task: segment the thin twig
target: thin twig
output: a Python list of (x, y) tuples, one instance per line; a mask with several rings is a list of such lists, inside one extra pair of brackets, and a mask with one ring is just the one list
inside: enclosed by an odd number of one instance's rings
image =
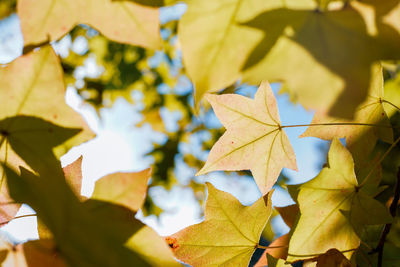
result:
[(284, 248), (288, 248), (288, 246), (264, 246), (257, 244), (257, 246), (255, 247), (262, 249), (269, 249)]
[[(378, 252), (378, 267), (382, 267), (383, 255), (384, 243), (385, 245), (386, 238), (390, 231), (392, 224), (393, 223), (390, 223), (386, 224), (383, 230), (378, 244), (376, 248), (370, 252), (368, 253), (371, 254)], [(400, 166), (397, 173), (397, 178), (394, 195), (392, 202), (389, 209), (391, 216), (394, 218), (396, 215), (397, 208), (400, 196)]]
[(0, 225), (4, 225), (16, 219), (28, 217), (38, 216), (35, 214), (28, 214), (26, 215), (17, 216), (8, 221), (6, 221), (0, 222)]
[(391, 151), (400, 141), (400, 137), (399, 136), (391, 145), (388, 149), (375, 164), (372, 169), (371, 169), (367, 175), (358, 187), (359, 188), (363, 187), (368, 181), (371, 176), (372, 178), (372, 175), (374, 171), (382, 162)]
[(304, 127), (321, 126), (365, 126), (376, 127), (393, 128), (397, 128), (390, 125), (376, 124), (367, 123), (351, 122), (335, 122), (331, 123), (312, 123), (308, 124), (288, 125), (282, 125), (281, 128), (282, 128)]

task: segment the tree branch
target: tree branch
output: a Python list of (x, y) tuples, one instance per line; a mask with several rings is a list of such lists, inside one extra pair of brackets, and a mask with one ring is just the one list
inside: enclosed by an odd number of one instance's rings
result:
[[(383, 255), (384, 243), (385, 245), (386, 238), (390, 231), (392, 224), (390, 224), (392, 223), (386, 224), (383, 230), (378, 244), (376, 248), (368, 254), (372, 254), (378, 252), (378, 267), (382, 267)], [(397, 208), (400, 196), (400, 166), (397, 173), (397, 178), (395, 190), (393, 199), (389, 209), (391, 216), (392, 214), (393, 219), (396, 215)]]

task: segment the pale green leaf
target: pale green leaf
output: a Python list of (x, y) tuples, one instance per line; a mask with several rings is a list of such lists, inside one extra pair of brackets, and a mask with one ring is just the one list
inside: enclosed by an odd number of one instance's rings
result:
[(384, 108), (389, 117), (391, 117), (399, 111), (400, 103), (400, 75), (397, 75), (395, 78), (387, 81), (385, 83), (384, 89), (385, 99), (391, 103), (392, 104), (389, 104), (385, 103)]
[(208, 197), (205, 212), (205, 219), (202, 223), (190, 226), (173, 235), (167, 239), (177, 258), (186, 263), (196, 266), (248, 266), (251, 257), (255, 250), (260, 238), (261, 233), (271, 214), (271, 196), (272, 192), (256, 201), (252, 206), (242, 206), (240, 202), (231, 195), (222, 191), (218, 190), (208, 183)]
[(182, 266), (182, 264), (178, 263), (175, 259), (172, 251), (163, 237), (159, 236), (154, 230), (147, 226), (144, 226), (139, 230), (129, 239), (125, 245), (136, 252), (142, 255), (149, 261), (152, 266), (169, 267)]
[[(383, 88), (384, 80), (383, 82), (382, 67), (378, 64), (373, 68), (369, 92), (366, 100), (358, 107), (354, 116), (354, 120), (347, 120), (339, 118), (328, 117), (317, 113), (310, 124), (316, 124), (309, 127), (300, 137), (312, 136), (327, 140), (331, 140), (336, 137), (346, 139), (346, 144), (353, 156), (357, 167), (360, 164), (365, 165), (378, 139), (389, 143), (393, 142), (393, 131), (389, 120), (384, 109), (385, 103), (383, 102), (385, 98)], [(342, 123), (368, 124), (370, 125), (336, 125)], [(331, 124), (335, 125), (316, 125), (319, 124)]]
[(258, 43), (243, 68), (245, 81), (256, 83), (266, 79), (272, 82), (277, 81), (284, 81), (288, 90), (306, 107), (314, 109), (322, 113), (328, 113), (333, 116), (352, 118), (355, 108), (364, 101), (367, 95), (371, 73), (371, 67), (374, 62), (385, 59), (396, 59), (400, 57), (397, 45), (400, 40), (400, 35), (394, 30), (380, 24), (376, 25), (374, 34), (366, 24), (364, 17), (370, 17), (369, 13), (364, 15), (364, 9), (355, 9), (351, 3), (338, 10), (318, 11), (314, 9), (295, 10), (286, 8), (276, 9), (264, 12), (245, 24), (250, 27), (260, 29), (264, 34), (264, 39)]
[(215, 113), (227, 130), (224, 134), (214, 145), (210, 152), (206, 163), (202, 169), (196, 174), (199, 175), (218, 170), (246, 170), (250, 169), (260, 190), (264, 194), (270, 190), (275, 183), (283, 167), (287, 167), (296, 170), (297, 168), (295, 155), (288, 138), (281, 127), (276, 100), (268, 83), (264, 81), (259, 88), (255, 96), (254, 100), (243, 96), (232, 94), (218, 95), (208, 95), (207, 98), (213, 108)]
[(188, 3), (188, 9), (180, 21), (178, 30), (180, 43), (182, 47), (183, 59), (186, 69), (195, 86), (195, 102), (197, 106), (203, 95), (208, 92), (214, 92), (229, 86), (239, 78), (241, 68), (249, 56), (254, 44), (258, 42), (262, 39), (263, 34), (254, 29), (241, 26), (241, 22), (249, 20), (261, 12), (269, 9), (281, 7), (284, 3), (289, 6), (295, 8), (307, 6), (314, 6), (313, 1), (303, 0), (287, 1), (275, 0), (271, 1), (257, 0), (250, 0), (246, 1), (238, 0), (190, 0)]
[(339, 140), (335, 138), (332, 143), (328, 156), (328, 166), (323, 169), (318, 176), (308, 182), (298, 186), (293, 186), (290, 190), (292, 196), (299, 205), (300, 213), (300, 217), (295, 227), (289, 244), (288, 261), (292, 262), (298, 260), (309, 259), (322, 254), (334, 247), (341, 252), (349, 259), (353, 253), (358, 247), (361, 241), (355, 230), (355, 227), (359, 233), (363, 225), (388, 223), (392, 219), (386, 207), (366, 194), (358, 187), (358, 183), (354, 171), (354, 165), (352, 157), (349, 151), (341, 145)]

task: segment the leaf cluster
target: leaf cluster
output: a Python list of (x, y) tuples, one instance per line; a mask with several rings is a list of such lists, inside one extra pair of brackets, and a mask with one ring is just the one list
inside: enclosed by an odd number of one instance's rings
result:
[[(6, 266), (114, 266), (180, 266), (178, 261), (195, 266), (248, 266), (251, 261), (257, 266), (290, 266), (300, 261), (305, 266), (398, 266), (400, 261), (399, 216), (400, 180), (399, 133), (400, 87), (399, 72), (400, 4), (398, 0), (379, 1), (375, 0), (331, 1), (327, 0), (187, 0), (187, 10), (181, 19), (160, 23), (160, 9), (172, 5), (178, 1), (128, 0), (87, 0), (83, 1), (20, 0), (0, 2), (0, 19), (17, 10), (24, 39), (24, 54), (0, 69), (0, 162), (1, 188), (0, 225), (15, 219), (20, 206), (25, 202), (36, 211), (40, 239), (16, 245), (4, 240), (0, 248), (0, 262)], [(59, 157), (73, 147), (93, 138), (94, 134), (78, 113), (65, 104), (65, 86), (74, 86), (84, 100), (99, 110), (112, 107), (116, 99), (123, 97), (138, 109), (143, 119), (133, 127), (150, 126), (165, 137), (164, 142), (156, 143), (148, 154), (154, 158), (154, 168), (136, 173), (113, 173), (98, 180), (92, 198), (86, 199), (80, 195), (82, 181), (81, 158), (62, 169)], [(205, 190), (200, 176), (215, 171), (237, 171), (254, 179), (262, 196), (250, 206), (244, 206), (235, 197), (207, 183), (207, 198), (204, 221), (186, 228), (164, 239), (134, 216), (141, 208), (145, 215), (161, 212), (147, 195), (148, 188), (161, 185), (168, 189), (176, 185), (191, 187), (202, 202)], [(295, 152), (285, 131), (294, 127), (308, 127), (300, 137), (314, 137), (331, 141), (326, 163), (318, 175), (303, 184), (289, 185), (282, 177), (283, 168), (298, 170)], [(285, 125), (281, 123), (277, 103), (269, 82), (281, 82), (281, 92), (289, 94), (292, 101), (316, 112), (311, 124)], [(285, 207), (272, 207), (271, 197), (277, 184), (289, 192), (295, 204)], [(277, 237), (271, 229), (271, 217), (280, 216), (289, 227), (291, 232)], [(189, 181), (181, 181), (176, 171), (182, 162), (192, 169), (193, 175)], [(101, 70), (93, 74), (80, 75), (79, 71), (92, 59)], [(71, 42), (67, 52), (57, 55), (52, 45), (61, 45), (66, 39)], [(253, 98), (239, 93), (248, 85), (259, 86)], [(176, 127), (169, 127), (163, 115), (177, 114)], [(212, 124), (214, 113), (226, 130)], [(259, 259), (253, 258), (258, 249), (264, 252)], [(189, 149), (197, 139), (197, 150)]]

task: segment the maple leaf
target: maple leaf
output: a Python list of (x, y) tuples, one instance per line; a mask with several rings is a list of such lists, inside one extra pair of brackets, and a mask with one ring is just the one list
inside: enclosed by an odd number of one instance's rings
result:
[(316, 267), (338, 267), (336, 266), (345, 267), (351, 267), (352, 265), (350, 261), (339, 251), (336, 249), (330, 249), (324, 254), (319, 256), (314, 260), (318, 263), (316, 263)]
[(398, 49), (393, 45), (400, 41), (400, 35), (393, 29), (380, 24), (376, 25), (374, 35), (370, 26), (366, 25), (364, 9), (356, 9), (353, 2), (338, 10), (316, 11), (315, 8), (298, 10), (286, 8), (280, 8), (264, 12), (245, 24), (250, 27), (259, 29), (265, 33), (264, 39), (257, 44), (243, 68), (243, 80), (252, 83), (256, 83), (266, 79), (270, 81), (283, 81), (291, 94), (305, 107), (314, 109), (322, 113), (328, 113), (333, 116), (352, 118), (355, 108), (366, 98), (371, 74), (371, 67), (374, 62), (386, 59), (399, 59)]
[(335, 248), (341, 252), (349, 259), (353, 253), (358, 248), (360, 241), (358, 234), (365, 225), (380, 224), (390, 222), (392, 218), (387, 209), (379, 202), (363, 192), (363, 188), (359, 187), (354, 171), (354, 164), (351, 153), (344, 147), (336, 137), (332, 142), (328, 155), (328, 166), (323, 169), (318, 176), (306, 183), (299, 185), (289, 187), (289, 191), (293, 199), (298, 203), (300, 211), (300, 217), (291, 236), (287, 261), (291, 262), (315, 257), (312, 255), (319, 255), (323, 254), (331, 248)]
[[(195, 103), (197, 107), (203, 95), (208, 92), (214, 92), (224, 88), (235, 82), (240, 76), (241, 67), (245, 62), (256, 43), (262, 39), (262, 33), (250, 28), (242, 26), (239, 21), (247, 21), (263, 11), (278, 7), (283, 4), (279, 1), (249, 0), (245, 3), (240, 0), (225, 0), (221, 1), (205, 0), (194, 0), (188, 2), (188, 9), (180, 21), (178, 30), (179, 38), (182, 48), (183, 59), (188, 75), (193, 81), (195, 89)], [(297, 1), (285, 1), (285, 4), (292, 7), (315, 5), (312, 1)]]
[[(63, 168), (63, 172), (65, 179), (67, 183), (74, 193), (77, 198), (83, 202), (86, 198), (81, 195), (82, 179), (82, 163), (83, 157), (81, 156), (70, 164), (64, 167)], [(37, 226), (38, 234), (40, 239), (52, 239), (53, 237), (51, 232), (39, 218), (37, 220)]]
[(395, 29), (400, 34), (400, 5), (399, 1), (395, 0), (388, 0), (383, 2), (378, 0), (366, 0), (361, 2), (353, 3), (355, 6), (364, 8), (369, 7), (371, 16), (370, 17), (378, 27), (382, 28), (386, 28), (386, 30), (390, 31), (390, 29)]
[(110, 39), (118, 42), (142, 46), (154, 49), (159, 48), (161, 43), (158, 10), (154, 8), (148, 7), (125, 1), (121, 2), (114, 2), (110, 0), (82, 0), (66, 1), (40, 0), (19, 0), (17, 8), (25, 44), (25, 47), (36, 46), (46, 42), (50, 42), (58, 39), (67, 33), (75, 26), (81, 23), (90, 25), (101, 32)]
[(265, 82), (260, 85), (255, 95), (254, 100), (238, 95), (232, 94), (227, 94), (218, 96), (214, 95), (208, 95), (207, 99), (211, 104), (215, 113), (227, 130), (221, 138), (215, 143), (210, 152), (207, 160), (204, 166), (196, 175), (200, 175), (215, 170), (228, 170), (230, 171), (250, 169), (261, 192), (264, 194), (270, 190), (276, 181), (283, 167), (287, 167), (292, 169), (297, 170), (295, 155), (288, 138), (281, 128), (277, 105), (275, 98), (269, 84)]
[(342, 123), (369, 124), (369, 126), (361, 125), (331, 125), (310, 126), (300, 137), (312, 136), (327, 140), (330, 140), (336, 137), (346, 139), (346, 145), (352, 154), (356, 164), (357, 168), (361, 166), (369, 163), (368, 159), (377, 142), (378, 138), (389, 143), (393, 143), (393, 132), (391, 125), (384, 108), (385, 103), (382, 68), (378, 63), (373, 67), (371, 82), (368, 97), (357, 109), (353, 121), (337, 118), (328, 117), (318, 113), (314, 117), (311, 124), (330, 124), (328, 123), (338, 124)]
[[(65, 91), (61, 68), (58, 57), (49, 45), (39, 50), (20, 57), (0, 70), (0, 98), (5, 100), (0, 107), (1, 157), (2, 161), (16, 166), (21, 165), (27, 167), (19, 157), (20, 157), (37, 171), (41, 168), (46, 169), (41, 162), (51, 158), (52, 152), (58, 157), (68, 151), (71, 147), (79, 144), (95, 136), (80, 115), (65, 103)], [(53, 160), (47, 167), (56, 162)]]
[(244, 206), (230, 194), (217, 189), (207, 182), (208, 194), (205, 211), (205, 220), (201, 223), (187, 227), (179, 232), (174, 234), (166, 239), (178, 259), (194, 266), (248, 266), (250, 259), (256, 248), (263, 229), (271, 214), (271, 192), (257, 200), (252, 206)]
[[(57, 158), (63, 154), (72, 147), (90, 139), (94, 135), (79, 114), (77, 113), (65, 103), (65, 93), (61, 67), (58, 59), (51, 47), (43, 47), (38, 51), (30, 53), (21, 57), (4, 67), (0, 69), (0, 78), (2, 82), (0, 86), (0, 98), (4, 100), (0, 108), (0, 160), (16, 168), (21, 165), (39, 172), (47, 171), (53, 164), (58, 162)], [(2, 225), (14, 217), (19, 208), (20, 204), (1, 205), (0, 211)], [(2, 183), (0, 196), (2, 203), (13, 202), (9, 196), (5, 184)], [(2, 182), (5, 174), (0, 170)], [(21, 69), (25, 70), (22, 74)]]
[[(10, 168), (4, 166), (10, 193), (14, 201), (26, 203), (32, 207), (51, 235), (44, 233), (46, 238), (53, 238), (57, 249), (68, 264), (75, 266), (111, 266), (115, 265), (122, 266), (132, 265), (139, 266), (179, 266), (164, 239), (156, 234), (153, 230), (134, 218), (135, 213), (143, 202), (147, 189), (147, 182), (151, 173), (147, 170), (137, 173), (118, 173), (101, 178), (96, 185), (95, 192), (96, 199), (78, 199), (69, 185), (73, 181), (79, 181), (81, 174), (79, 173), (81, 160), (79, 158), (62, 172), (47, 172), (38, 177), (22, 167), (20, 176)], [(153, 254), (155, 250), (159, 251), (156, 258)], [(126, 189), (131, 188), (129, 195)], [(85, 238), (81, 239), (84, 232)], [(56, 166), (50, 169), (55, 170)], [(125, 206), (113, 204), (117, 203)], [(71, 177), (75, 175), (79, 177)]]

